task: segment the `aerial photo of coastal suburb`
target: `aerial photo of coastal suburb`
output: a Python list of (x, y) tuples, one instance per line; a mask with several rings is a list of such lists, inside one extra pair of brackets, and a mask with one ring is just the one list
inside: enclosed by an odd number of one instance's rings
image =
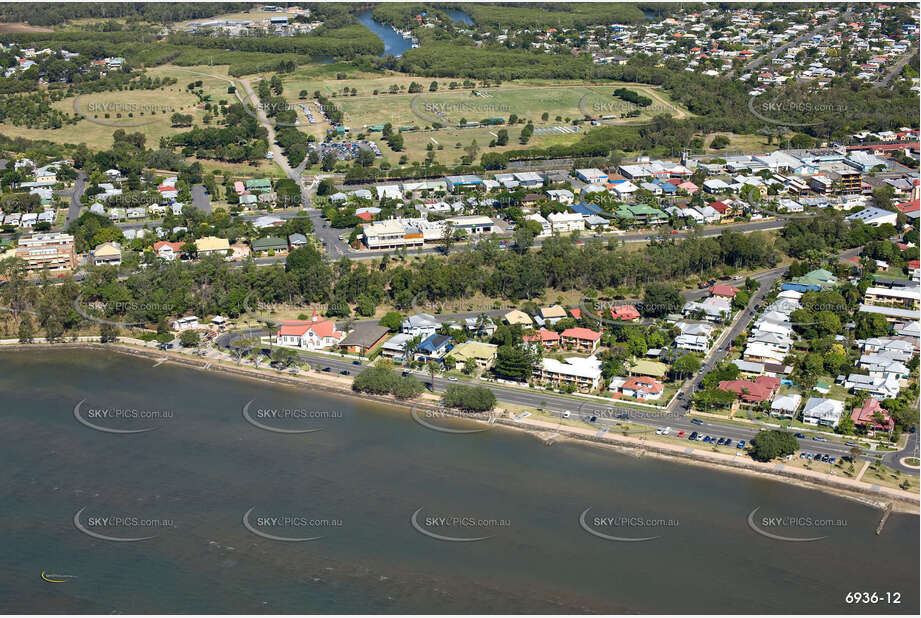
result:
[(917, 616), (921, 610), (919, 366), (921, 347), (921, 79), (919, 2), (45, 2), (0, 2), (0, 614), (9, 616), (380, 615)]

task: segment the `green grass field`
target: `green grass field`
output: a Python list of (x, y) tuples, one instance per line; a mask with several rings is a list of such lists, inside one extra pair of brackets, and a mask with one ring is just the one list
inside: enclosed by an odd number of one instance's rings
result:
[[(509, 82), (493, 88), (477, 89), (478, 96), (469, 88), (460, 88), (462, 80), (410, 77), (387, 72), (363, 72), (343, 64), (307, 65), (284, 78), (284, 96), (293, 104), (303, 101), (300, 94), (306, 91), (306, 102), (318, 91), (344, 112), (344, 122), (355, 135), (373, 125), (390, 123), (395, 127), (417, 127), (424, 132), (404, 134), (405, 151), (396, 154), (385, 146), (381, 149), (392, 163), (404, 153), (412, 162), (425, 159), (428, 144), (444, 146), (436, 154), (436, 159), (443, 164), (457, 164), (473, 141), (482, 149), (488, 146), (502, 126), (467, 128), (457, 127), (463, 122), (478, 122), (488, 118), (502, 118), (507, 121), (511, 115), (533, 122), (536, 129), (571, 125), (572, 120), (584, 118), (586, 114), (597, 117), (610, 116), (603, 124), (642, 124), (650, 121), (654, 115), (665, 113), (677, 118), (689, 117), (689, 113), (673, 103), (657, 87), (628, 85), (632, 89), (654, 100), (648, 108), (641, 108), (612, 96), (613, 90), (621, 84), (599, 84), (578, 82), (524, 81)], [(571, 144), (579, 139), (590, 126), (584, 122), (578, 132), (535, 134), (527, 147), (542, 147)], [(523, 124), (509, 128), (509, 144), (491, 149), (499, 152), (523, 147), (517, 140)], [(304, 125), (299, 129), (320, 139), (325, 137), (327, 124), (320, 122), (314, 125)], [(408, 90), (413, 80), (422, 85), (422, 92), (410, 94)], [(640, 110), (640, 116), (629, 118), (621, 117), (632, 110)], [(444, 127), (434, 132), (424, 130), (440, 123)], [(432, 80), (439, 84), (435, 92), (429, 90)], [(457, 82), (457, 89), (449, 89), (452, 81)], [(307, 119), (299, 112), (302, 123)]]

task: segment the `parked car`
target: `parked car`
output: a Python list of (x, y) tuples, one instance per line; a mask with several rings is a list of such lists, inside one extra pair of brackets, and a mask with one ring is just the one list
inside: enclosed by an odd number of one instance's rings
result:
[(737, 449), (743, 449), (745, 446), (745, 442), (744, 440), (740, 440), (738, 444), (736, 446)]
[(819, 461), (821, 459), (821, 455), (820, 453), (816, 453), (814, 456), (813, 460), (815, 461)]
[(685, 431), (682, 430), (678, 432), (677, 437), (679, 438), (683, 438), (685, 434)]
[(563, 418), (570, 418), (571, 414), (571, 411), (567, 410), (564, 410), (561, 416)]

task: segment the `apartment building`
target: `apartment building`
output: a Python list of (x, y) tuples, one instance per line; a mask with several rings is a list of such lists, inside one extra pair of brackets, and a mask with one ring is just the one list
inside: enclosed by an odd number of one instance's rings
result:
[(36, 273), (46, 269), (51, 272), (63, 272), (73, 270), (76, 263), (76, 257), (74, 247), (74, 236), (63, 233), (47, 233), (43, 234), (34, 234), (20, 239), (15, 256), (26, 261), (28, 271)]

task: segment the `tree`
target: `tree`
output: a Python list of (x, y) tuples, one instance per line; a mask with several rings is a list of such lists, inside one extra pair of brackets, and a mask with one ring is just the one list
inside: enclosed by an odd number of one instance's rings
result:
[(676, 359), (671, 368), (672, 372), (676, 374), (679, 378), (695, 374), (700, 368), (701, 362), (699, 358), (692, 354), (686, 354)]
[(644, 314), (655, 317), (660, 317), (676, 311), (683, 305), (683, 299), (677, 290), (673, 285), (665, 283), (650, 283), (646, 288), (644, 295), (642, 307)]
[(496, 144), (499, 146), (503, 146), (507, 145), (509, 137), (508, 130), (503, 128), (497, 131)]
[(533, 371), (534, 359), (532, 353), (526, 346), (513, 344), (506, 344), (500, 346), (497, 350), (497, 358), (494, 371), (500, 378), (518, 381), (527, 381), (531, 376)]
[(180, 342), (183, 347), (197, 347), (200, 343), (200, 336), (197, 330), (188, 329), (182, 332), (180, 336)]
[(449, 385), (443, 397), (443, 402), (445, 406), (459, 408), (465, 411), (480, 412), (485, 412), (490, 410), (495, 406), (496, 400), (495, 394), (488, 388), (481, 386)]
[(104, 343), (116, 341), (119, 335), (119, 328), (114, 324), (106, 322), (100, 325), (100, 341)]
[(33, 320), (30, 315), (24, 314), (21, 319), (18, 328), (18, 332), (19, 342), (24, 344), (27, 343), (33, 343), (35, 331)]
[(390, 311), (383, 316), (379, 322), (380, 325), (387, 327), (390, 331), (395, 332), (399, 331), (402, 325), (403, 317), (401, 313), (396, 311)]
[(759, 432), (750, 442), (753, 448), (752, 455), (756, 460), (765, 462), (795, 453), (798, 448), (798, 442), (792, 433), (776, 430), (767, 430)]

